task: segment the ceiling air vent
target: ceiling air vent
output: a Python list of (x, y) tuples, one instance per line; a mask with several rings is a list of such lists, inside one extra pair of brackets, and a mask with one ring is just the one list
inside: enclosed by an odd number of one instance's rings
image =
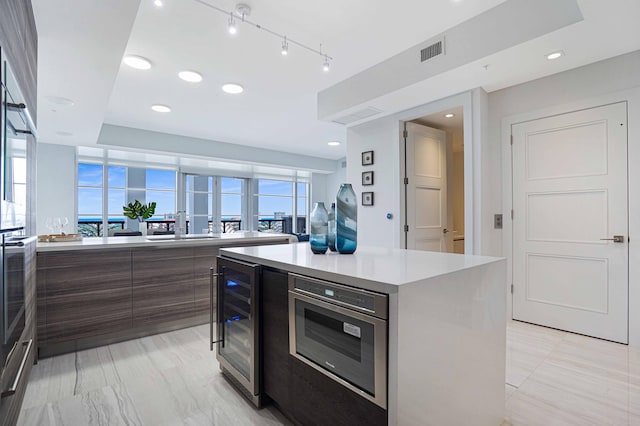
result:
[(432, 58), (443, 54), (444, 50), (443, 45), (444, 47), (444, 40), (442, 39), (420, 50), (421, 62), (424, 62)]
[(345, 125), (347, 125), (378, 114), (383, 111), (372, 107), (368, 107), (366, 108), (352, 113), (344, 116), (335, 118), (333, 122)]

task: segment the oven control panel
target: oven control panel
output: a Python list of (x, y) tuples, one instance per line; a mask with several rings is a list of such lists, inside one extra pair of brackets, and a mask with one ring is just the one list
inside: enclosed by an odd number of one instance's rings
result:
[(292, 273), (289, 273), (289, 289), (303, 292), (343, 306), (365, 312), (380, 318), (387, 318), (388, 304), (388, 296), (385, 294), (377, 293), (366, 290), (304, 276)]

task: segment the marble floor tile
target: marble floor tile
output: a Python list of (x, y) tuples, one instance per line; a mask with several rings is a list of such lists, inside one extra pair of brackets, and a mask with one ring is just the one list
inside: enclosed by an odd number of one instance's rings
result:
[(119, 384), (108, 386), (82, 394), (50, 402), (42, 406), (23, 410), (18, 422), (19, 426), (29, 426), (33, 425), (44, 426), (73, 426), (77, 425), (94, 426), (112, 425), (117, 426), (141, 425), (145, 424), (139, 417), (126, 388)]
[[(273, 426), (291, 424), (277, 409), (271, 406), (258, 410), (234, 389), (221, 374), (213, 353), (209, 351), (209, 327), (204, 325), (41, 360), (34, 368), (30, 378), (19, 422), (21, 426), (168, 425)], [(622, 345), (514, 321), (507, 324), (507, 363), (505, 391), (505, 419), (501, 426), (534, 425), (640, 425), (640, 351)]]
[(551, 352), (562, 340), (567, 333), (566, 332), (550, 329), (516, 321), (508, 321), (507, 327), (506, 381), (510, 385), (519, 387), (529, 376), (546, 358)]
[(39, 361), (32, 369), (23, 404), (23, 408), (29, 408), (39, 406), (51, 401), (75, 395), (77, 374), (76, 373), (76, 367), (77, 353), (72, 353), (55, 357), (47, 358)]
[(513, 393), (517, 391), (517, 388), (509, 384), (505, 384), (505, 401), (506, 401), (510, 398)]

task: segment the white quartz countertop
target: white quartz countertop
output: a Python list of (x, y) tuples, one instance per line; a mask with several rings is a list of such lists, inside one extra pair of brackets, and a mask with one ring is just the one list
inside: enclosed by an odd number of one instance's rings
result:
[(85, 249), (110, 249), (140, 247), (176, 247), (199, 246), (229, 246), (235, 244), (259, 244), (263, 242), (271, 242), (281, 240), (287, 240), (291, 242), (297, 242), (297, 237), (287, 234), (255, 232), (216, 233), (207, 238), (195, 238), (187, 236), (183, 239), (178, 239), (170, 235), (158, 235), (127, 237), (96, 237), (84, 238), (80, 241), (68, 242), (38, 242), (37, 252), (82, 250)]
[(504, 260), (503, 258), (396, 249), (368, 246), (358, 247), (355, 253), (350, 255), (331, 252), (321, 255), (313, 254), (307, 242), (286, 245), (228, 248), (220, 250), (221, 255), (315, 277), (380, 291), (394, 291), (394, 287), (410, 284), (464, 269)]

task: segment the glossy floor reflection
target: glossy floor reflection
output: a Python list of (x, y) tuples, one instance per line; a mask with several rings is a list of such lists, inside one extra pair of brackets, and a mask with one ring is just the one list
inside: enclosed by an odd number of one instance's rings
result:
[(640, 425), (640, 351), (624, 345), (518, 322), (510, 322), (507, 331), (507, 371), (505, 424), (518, 425), (593, 425), (603, 426)]
[(26, 426), (67, 425), (73, 426), (112, 425), (285, 425), (291, 424), (275, 409), (270, 407), (257, 411), (222, 377), (214, 355), (208, 349), (208, 325), (205, 325), (65, 355), (43, 359), (33, 368), (18, 424)]
[[(213, 354), (208, 351), (208, 326), (206, 325), (41, 360), (33, 369), (18, 425), (238, 425), (290, 425), (288, 421), (273, 407), (257, 410), (235, 391), (221, 375)], [(640, 425), (640, 351), (618, 344), (518, 322), (509, 322), (507, 330), (507, 352), (505, 425)]]

